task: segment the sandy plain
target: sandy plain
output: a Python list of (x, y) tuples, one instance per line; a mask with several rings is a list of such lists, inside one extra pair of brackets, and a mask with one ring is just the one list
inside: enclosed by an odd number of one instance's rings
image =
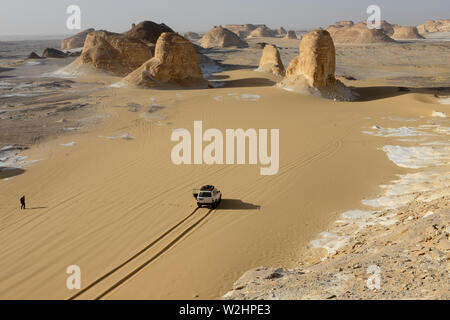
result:
[[(427, 42), (404, 42), (386, 46), (337, 46), (337, 76), (361, 96), (354, 102), (340, 102), (289, 92), (273, 86), (280, 78), (255, 71), (261, 53), (260, 49), (211, 50), (207, 56), (221, 61), (225, 69), (209, 78), (220, 87), (202, 90), (151, 90), (110, 87), (121, 78), (103, 75), (81, 76), (71, 80), (86, 87), (83, 97), (67, 98), (70, 104), (88, 102), (97, 116), (105, 115), (100, 123), (71, 130), (57, 129), (38, 141), (22, 138), (31, 147), (20, 154), (37, 161), (0, 179), (0, 299), (95, 299), (200, 299), (221, 298), (245, 271), (259, 266), (292, 268), (298, 265), (301, 250), (344, 211), (364, 207), (360, 199), (376, 197), (381, 192), (379, 186), (411, 170), (396, 166), (380, 148), (396, 142), (397, 136), (381, 139), (361, 133), (375, 125), (387, 128), (403, 126), (400, 119), (416, 119), (415, 125), (428, 125), (435, 110), (450, 113), (448, 105), (439, 104), (436, 96), (448, 96), (450, 73), (450, 42), (441, 41)], [(202, 120), (205, 128), (229, 129), (268, 128), (280, 129), (280, 170), (276, 176), (261, 176), (257, 165), (197, 165), (175, 166), (170, 159), (172, 131), (182, 127), (192, 130), (194, 120)], [(190, 190), (205, 184), (215, 184), (223, 193), (223, 204), (215, 210), (197, 209)], [(250, 41), (274, 43), (280, 47), (285, 66), (298, 52), (298, 40), (263, 38)], [(66, 268), (71, 265), (81, 266), (83, 291), (76, 293), (66, 288)], [(1, 131), (0, 142), (3, 146), (14, 142), (7, 137), (21, 135), (12, 118), (7, 130)], [(26, 194), (29, 210), (19, 211), (18, 198)], [(70, 120), (72, 113), (63, 116)]]

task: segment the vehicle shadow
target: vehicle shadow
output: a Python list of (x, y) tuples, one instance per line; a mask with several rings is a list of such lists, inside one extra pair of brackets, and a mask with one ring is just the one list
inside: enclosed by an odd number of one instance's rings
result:
[(260, 206), (245, 202), (239, 199), (222, 199), (221, 203), (218, 207), (218, 209), (223, 210), (259, 210)]

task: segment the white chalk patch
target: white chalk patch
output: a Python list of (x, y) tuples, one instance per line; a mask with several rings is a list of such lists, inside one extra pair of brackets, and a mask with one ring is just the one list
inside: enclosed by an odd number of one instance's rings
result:
[(0, 149), (0, 166), (5, 170), (11, 170), (18, 169), (30, 166), (32, 164), (42, 160), (28, 160), (27, 161), (28, 157), (21, 154), (22, 150), (20, 150), (13, 146), (6, 146)]
[(428, 217), (435, 214), (434, 213), (433, 211), (429, 211), (421, 218), (423, 219)]
[(132, 136), (127, 133), (128, 134), (125, 134), (117, 136), (97, 136), (100, 138), (105, 138), (111, 140), (121, 139), (124, 140), (135, 140), (136, 138)]
[[(240, 101), (248, 101), (255, 102), (262, 98), (260, 97), (262, 96), (255, 94), (242, 94), (230, 93), (226, 95)], [(217, 96), (213, 98), (219, 102), (223, 102), (224, 98), (224, 96)]]
[(432, 116), (433, 117), (437, 117), (446, 118), (446, 113), (444, 112), (437, 111), (433, 111)]
[(406, 127), (394, 128), (384, 128), (380, 126), (373, 126), (372, 129), (376, 131), (362, 131), (363, 134), (365, 134), (382, 137), (400, 137), (421, 136), (432, 136), (433, 134), (421, 131), (423, 129), (417, 128)]
[[(381, 137), (403, 137), (426, 136), (426, 137), (396, 139), (401, 141), (421, 144), (414, 146), (406, 146), (386, 145), (382, 149), (390, 160), (400, 167), (415, 169), (430, 168), (424, 171), (399, 175), (397, 179), (379, 187), (384, 190), (382, 195), (374, 199), (365, 199), (361, 202), (368, 207), (376, 208), (377, 212), (371, 211), (351, 210), (342, 214), (341, 218), (335, 221), (335, 226), (328, 232), (323, 232), (314, 240), (310, 243), (313, 248), (321, 248), (327, 250), (327, 255), (324, 259), (333, 254), (343, 246), (345, 246), (354, 235), (367, 226), (374, 225), (390, 226), (396, 224), (398, 220), (396, 213), (386, 214), (386, 210), (399, 208), (413, 201), (428, 202), (450, 195), (450, 172), (442, 170), (444, 166), (448, 166), (450, 162), (450, 141), (426, 141), (433, 137), (437, 137), (442, 140), (442, 135), (450, 135), (450, 127), (443, 127), (435, 123), (442, 120), (434, 120), (433, 124), (423, 125), (417, 128), (406, 127), (396, 128), (384, 128), (380, 126), (373, 126), (371, 131), (363, 131), (363, 133)], [(439, 171), (434, 171), (432, 167), (440, 166)], [(432, 213), (428, 212), (424, 217), (429, 217)]]
[(421, 145), (426, 146), (450, 146), (450, 141), (433, 141), (431, 142), (427, 142), (421, 143)]
[(128, 86), (122, 81), (115, 83), (110, 85), (111, 88), (125, 88)]
[(124, 134), (117, 137), (120, 139), (127, 140), (135, 140), (136, 138), (128, 134)]
[(404, 142), (423, 142), (427, 140), (427, 138), (404, 138), (402, 139), (397, 139), (397, 141)]
[(450, 186), (450, 173), (445, 174), (428, 171), (422, 171), (422, 172), (403, 174), (405, 175), (398, 175), (399, 179), (393, 181), (388, 185), (381, 185), (380, 187), (385, 190), (384, 194), (379, 198), (367, 200), (362, 200), (363, 204), (368, 206), (385, 209), (394, 209), (402, 206), (414, 200), (419, 200), (416, 195), (422, 194), (423, 199), (419, 199), (423, 201), (431, 196), (437, 194), (441, 195), (442, 191), (448, 190)]
[(77, 145), (76, 144), (76, 142), (68, 142), (70, 143), (62, 144), (61, 145), (61, 146), (70, 147)]
[(388, 119), (392, 121), (407, 122), (414, 122), (419, 120), (420, 119), (409, 118), (393, 117), (389, 116)]
[(13, 88), (14, 88), (15, 84), (11, 82), (5, 81), (0, 81), (0, 89), (4, 89), (9, 90)]
[(437, 99), (440, 104), (450, 104), (450, 97), (445, 97), (447, 98), (439, 98)]
[(257, 101), (262, 98), (261, 97), (261, 96), (256, 94), (242, 94), (239, 96), (241, 100), (250, 101)]
[(450, 135), (450, 127), (438, 127), (433, 130), (433, 131), (440, 134)]
[(349, 236), (340, 236), (334, 233), (328, 232), (323, 232), (319, 234), (319, 238), (311, 241), (310, 244), (313, 248), (324, 249), (327, 251), (327, 255), (322, 259), (326, 259), (329, 255), (333, 255), (341, 248), (346, 245), (349, 241)]
[(40, 95), (43, 93), (36, 91), (35, 92), (31, 92), (25, 93), (24, 92), (10, 93), (1, 95), (0, 97), (4, 98), (17, 97), (30, 97)]
[(43, 64), (41, 62), (33, 61), (29, 61), (25, 64), (32, 66)]
[(423, 146), (415, 147), (416, 146), (410, 147), (387, 145), (381, 149), (386, 152), (389, 159), (393, 162), (400, 167), (415, 169), (424, 168), (430, 166), (437, 166), (444, 165), (449, 163), (450, 155), (450, 148), (439, 148)]

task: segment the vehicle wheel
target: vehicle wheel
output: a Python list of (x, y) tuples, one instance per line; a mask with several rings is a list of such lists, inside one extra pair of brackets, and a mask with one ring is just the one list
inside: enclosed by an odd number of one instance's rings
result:
[(199, 203), (197, 203), (199, 209), (200, 208), (203, 206)]
[(222, 201), (222, 197), (220, 195), (219, 201), (219, 205)]

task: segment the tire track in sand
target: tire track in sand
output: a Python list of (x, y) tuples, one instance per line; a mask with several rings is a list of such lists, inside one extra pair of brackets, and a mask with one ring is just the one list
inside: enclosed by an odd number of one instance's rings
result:
[[(94, 298), (96, 300), (102, 299), (105, 296), (130, 279), (148, 265), (156, 260), (186, 236), (191, 231), (208, 217), (215, 209), (209, 209), (206, 214), (185, 229), (180, 233), (171, 241), (159, 251), (144, 262), (135, 268), (125, 276), (123, 277)], [(197, 208), (162, 234), (134, 255), (119, 265), (91, 283), (86, 287), (68, 299), (69, 300), (73, 300), (88, 292), (109, 277), (143, 254), (166, 238), (170, 234), (198, 212), (200, 208)]]

